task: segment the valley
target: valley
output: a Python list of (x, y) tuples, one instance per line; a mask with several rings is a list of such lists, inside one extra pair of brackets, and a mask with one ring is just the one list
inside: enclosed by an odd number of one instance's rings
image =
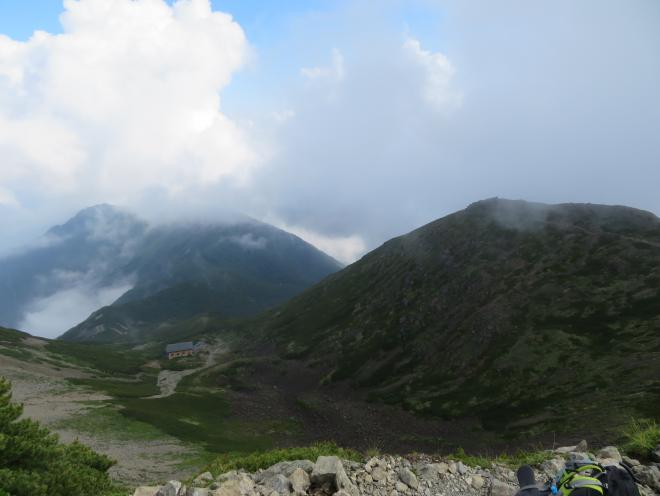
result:
[[(294, 256), (286, 259), (268, 284), (289, 279), (289, 269), (309, 287), (278, 306), (239, 316), (218, 312), (218, 293), (198, 281), (213, 260), (220, 260), (216, 277), (249, 306), (255, 301), (238, 279), (224, 273), (234, 260), (271, 267), (268, 257), (236, 254), (233, 241), (217, 252), (204, 247), (229, 231), (201, 229), (203, 241), (189, 258), (191, 243), (166, 243), (168, 254), (138, 265), (151, 275), (142, 281), (160, 281), (131, 291), (110, 306), (97, 311), (59, 339), (51, 340), (0, 327), (0, 374), (13, 382), (15, 399), (25, 404), (25, 414), (56, 431), (66, 443), (76, 439), (119, 462), (110, 471), (114, 480), (127, 485), (159, 483), (168, 478), (186, 479), (220, 457), (330, 441), (360, 452), (457, 454), (466, 452), (489, 456), (575, 443), (585, 436), (598, 445), (616, 442), (631, 418), (656, 419), (660, 400), (660, 250), (660, 220), (645, 211), (596, 205), (546, 205), (490, 198), (388, 242), (346, 268), (321, 276), (306, 279)], [(201, 344), (194, 355), (167, 360), (165, 346), (184, 341)], [(327, 260), (284, 234), (277, 234), (323, 264)], [(175, 266), (176, 278), (153, 276)]]

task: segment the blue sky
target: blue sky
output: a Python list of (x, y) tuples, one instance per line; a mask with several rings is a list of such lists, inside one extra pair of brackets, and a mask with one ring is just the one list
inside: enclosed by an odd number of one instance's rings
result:
[[(373, 7), (373, 2), (352, 2), (348, 0), (211, 0), (213, 9), (231, 14), (244, 30), (258, 57), (258, 61), (252, 64), (248, 70), (235, 74), (235, 83), (224, 91), (225, 111), (231, 114), (250, 112), (249, 108), (258, 100), (260, 105), (274, 105), (273, 100), (283, 100), (286, 95), (277, 91), (276, 86), (287, 88), (297, 76), (301, 66), (312, 64), (329, 53), (332, 48), (341, 46), (345, 31), (354, 28), (346, 15), (352, 4)], [(422, 1), (383, 0), (374, 12), (379, 22), (402, 35), (413, 33), (428, 49), (437, 50), (442, 49), (442, 10), (430, 2)], [(55, 34), (63, 32), (58, 18), (63, 9), (63, 0), (0, 0), (0, 33), (17, 40), (27, 41), (37, 29)], [(305, 40), (310, 34), (309, 23), (320, 30), (314, 40)], [(272, 89), (266, 94), (262, 91), (261, 82), (268, 80)], [(170, 5), (174, 0), (167, 0)]]

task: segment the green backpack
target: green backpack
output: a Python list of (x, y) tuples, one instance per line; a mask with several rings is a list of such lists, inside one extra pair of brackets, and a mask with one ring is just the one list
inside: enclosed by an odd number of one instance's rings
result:
[(601, 465), (590, 460), (571, 460), (566, 463), (564, 468), (558, 475), (552, 487), (552, 493), (564, 496), (603, 496), (606, 492), (602, 481), (606, 471)]

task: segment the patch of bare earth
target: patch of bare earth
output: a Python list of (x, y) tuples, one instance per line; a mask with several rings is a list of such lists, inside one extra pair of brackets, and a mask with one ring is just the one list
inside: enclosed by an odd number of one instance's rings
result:
[(110, 471), (111, 476), (118, 481), (131, 484), (165, 480), (169, 478), (187, 478), (191, 469), (184, 470), (177, 466), (184, 459), (196, 455), (193, 450), (174, 438), (163, 435), (163, 439), (151, 440), (133, 440), (113, 439), (112, 434), (105, 432), (100, 436), (67, 428), (57, 427), (65, 424), (70, 420), (85, 414), (90, 408), (96, 408), (109, 404), (110, 397), (81, 387), (71, 385), (66, 379), (85, 377), (89, 375), (85, 370), (55, 367), (42, 363), (25, 362), (0, 354), (0, 375), (8, 378), (12, 382), (13, 400), (24, 404), (24, 417), (31, 418), (40, 422), (59, 434), (62, 441), (71, 442), (76, 439), (93, 449), (114, 459), (118, 462)]

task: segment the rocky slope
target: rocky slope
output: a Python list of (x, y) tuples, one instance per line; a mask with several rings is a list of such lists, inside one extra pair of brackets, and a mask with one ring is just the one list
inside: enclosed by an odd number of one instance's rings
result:
[[(370, 495), (385, 496), (413, 495), (428, 496), (434, 495), (455, 496), (513, 496), (518, 488), (514, 472), (510, 467), (494, 463), (489, 467), (469, 466), (460, 461), (436, 458), (424, 455), (416, 455), (408, 457), (392, 456), (373, 457), (362, 463), (343, 460), (333, 456), (320, 456), (315, 462), (304, 460), (281, 462), (267, 469), (252, 473), (233, 471), (215, 476), (208, 472), (200, 475), (188, 486), (178, 481), (171, 481), (160, 487), (140, 487), (135, 490), (134, 496), (286, 496), (323, 495), (346, 496)], [(623, 461), (629, 465), (638, 481), (638, 487), (642, 496), (660, 494), (660, 470), (657, 464), (644, 465), (635, 460), (621, 456), (616, 446), (603, 448), (596, 455), (586, 453), (586, 441), (577, 446), (562, 448), (547, 453), (548, 459), (535, 467), (536, 479), (541, 483), (555, 477), (568, 457), (587, 457), (604, 465), (617, 465)]]
[(624, 207), (583, 204), (549, 205), (493, 199), (480, 202), (393, 240), (279, 308), (234, 330), (249, 335), (243, 347), (251, 354), (275, 354), (306, 364), (317, 373), (323, 370), (323, 386), (350, 385), (354, 394), (373, 400), (400, 405), (419, 414), (453, 418), (477, 417), (486, 428), (513, 435), (530, 437), (541, 432), (565, 432), (577, 423), (569, 421), (587, 416), (600, 425), (617, 425), (630, 415), (651, 417), (660, 407), (660, 220), (651, 213)]

